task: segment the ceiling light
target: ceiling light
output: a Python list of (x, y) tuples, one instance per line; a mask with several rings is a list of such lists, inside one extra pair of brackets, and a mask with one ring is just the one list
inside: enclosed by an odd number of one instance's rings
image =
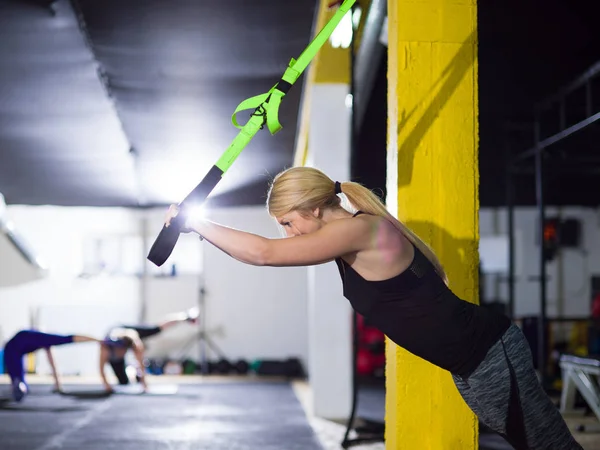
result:
[(333, 48), (349, 48), (352, 41), (353, 30), (358, 28), (362, 12), (361, 8), (356, 8), (346, 13), (330, 36), (330, 42)]

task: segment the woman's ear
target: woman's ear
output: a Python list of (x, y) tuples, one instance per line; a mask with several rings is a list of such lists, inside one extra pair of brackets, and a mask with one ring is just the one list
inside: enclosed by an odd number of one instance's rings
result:
[(319, 209), (318, 207), (313, 210), (313, 216), (316, 218), (321, 218), (321, 212), (320, 207)]

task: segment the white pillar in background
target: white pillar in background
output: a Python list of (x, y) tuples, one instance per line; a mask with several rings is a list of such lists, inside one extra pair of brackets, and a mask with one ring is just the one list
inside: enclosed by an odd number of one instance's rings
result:
[[(348, 301), (342, 296), (342, 285), (337, 266), (333, 262), (308, 268), (308, 295), (309, 355), (308, 368), (312, 399), (313, 414), (319, 417), (330, 419), (346, 419), (350, 413), (352, 393), (352, 311)], [(307, 165), (320, 169), (336, 181), (348, 181), (350, 177), (350, 109), (346, 105), (349, 86), (344, 83), (317, 83), (312, 86)]]

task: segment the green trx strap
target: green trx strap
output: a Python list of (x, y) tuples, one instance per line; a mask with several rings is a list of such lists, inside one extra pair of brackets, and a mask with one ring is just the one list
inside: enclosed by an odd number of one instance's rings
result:
[[(281, 101), (325, 43), (346, 13), (351, 9), (356, 0), (345, 0), (334, 15), (297, 59), (292, 59), (289, 64), (280, 81), (276, 84), (266, 93), (249, 98), (238, 105), (232, 117), (232, 124), (243, 131), (248, 126), (252, 136), (266, 124), (271, 134), (275, 134), (282, 129), (278, 116)], [(236, 143), (235, 140), (218, 162), (217, 166), (225, 172), (249, 142), (244, 140), (242, 145), (238, 152), (231, 147)], [(251, 119), (243, 126), (239, 124), (236, 117), (238, 113), (247, 110), (255, 110)], [(257, 123), (261, 123), (257, 130), (256, 126)], [(252, 117), (256, 119), (252, 123)]]
[[(164, 226), (152, 246), (147, 258), (156, 265), (161, 266), (169, 257), (177, 241), (182, 227), (185, 221), (185, 208), (191, 203), (203, 203), (225, 173), (256, 134), (266, 124), (271, 134), (275, 134), (282, 128), (278, 118), (279, 107), (283, 98), (300, 76), (315, 56), (344, 16), (351, 8), (357, 0), (344, 0), (334, 15), (297, 59), (292, 59), (289, 64), (280, 81), (266, 93), (245, 100), (237, 107), (232, 117), (232, 122), (240, 131), (218, 161), (209, 171), (204, 178), (186, 197), (179, 205), (181, 211), (168, 228)], [(237, 121), (236, 117), (239, 112), (253, 109), (254, 111), (249, 120), (242, 127)]]

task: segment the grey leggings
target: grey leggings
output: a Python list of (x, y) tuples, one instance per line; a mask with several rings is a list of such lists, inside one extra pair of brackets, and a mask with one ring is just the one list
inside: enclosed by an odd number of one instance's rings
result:
[(519, 328), (513, 324), (490, 350), (483, 361), (473, 373), (466, 379), (453, 375), (454, 381), (460, 393), (467, 404), (483, 424), (502, 435), (516, 450), (584, 450), (573, 437), (557, 408), (548, 397), (539, 382), (533, 366), (531, 352), (527, 341)]

